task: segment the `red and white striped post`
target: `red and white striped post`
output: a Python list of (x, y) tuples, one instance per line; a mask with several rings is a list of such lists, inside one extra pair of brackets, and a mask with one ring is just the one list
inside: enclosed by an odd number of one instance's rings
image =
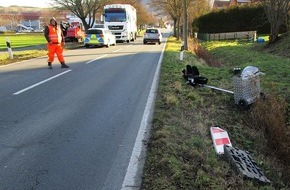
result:
[(227, 131), (226, 131), (222, 129), (218, 126), (213, 126), (215, 127), (210, 127), (211, 136), (213, 141), (214, 146), (216, 153), (220, 155), (223, 154), (224, 154), (224, 145), (227, 145), (232, 146), (232, 145), (229, 138)]

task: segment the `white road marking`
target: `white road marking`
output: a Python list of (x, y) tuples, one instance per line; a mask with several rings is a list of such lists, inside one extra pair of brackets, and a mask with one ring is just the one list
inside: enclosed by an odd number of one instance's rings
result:
[(106, 55), (103, 55), (99, 57), (89, 61), (84, 64), (87, 64), (91, 63), (97, 60), (107, 56), (109, 54), (104, 54)]
[(137, 176), (138, 174), (138, 170), (139, 168), (143, 168), (143, 166), (140, 167), (141, 161), (145, 158), (141, 158), (142, 154), (143, 149), (144, 150), (145, 146), (143, 142), (146, 138), (146, 133), (148, 134), (149, 131), (152, 114), (154, 108), (154, 104), (155, 98), (157, 91), (157, 87), (159, 79), (161, 63), (162, 61), (166, 45), (166, 42), (165, 44), (160, 57), (158, 63), (154, 76), (152, 85), (149, 94), (144, 112), (140, 126), (135, 142), (128, 167), (126, 173), (122, 186), (122, 190), (136, 190), (136, 188), (141, 184), (135, 184), (138, 183), (135, 179), (142, 176)]
[(112, 52), (115, 52), (113, 53), (120, 51), (124, 49), (122, 48), (119, 49)]
[(13, 93), (13, 95), (18, 95), (37, 86), (38, 86), (51, 80), (67, 73), (73, 70), (68, 70), (66, 71), (61, 73), (47, 79), (35, 84), (28, 87), (17, 92)]

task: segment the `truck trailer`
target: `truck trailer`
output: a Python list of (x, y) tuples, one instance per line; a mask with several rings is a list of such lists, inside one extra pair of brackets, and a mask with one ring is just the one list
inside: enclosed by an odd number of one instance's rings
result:
[(135, 41), (137, 36), (137, 17), (136, 10), (132, 5), (128, 4), (110, 4), (104, 6), (104, 26), (107, 28), (116, 36), (116, 40), (129, 43), (131, 41)]

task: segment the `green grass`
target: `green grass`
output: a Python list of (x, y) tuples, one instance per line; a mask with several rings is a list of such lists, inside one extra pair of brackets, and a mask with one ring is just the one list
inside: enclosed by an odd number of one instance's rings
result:
[(47, 51), (45, 50), (24, 50), (26, 51), (21, 51), (14, 53), (13, 54), (13, 59), (10, 59), (9, 54), (8, 52), (4, 54), (0, 54), (0, 65), (4, 65), (15, 62), (19, 61), (26, 60), (42, 56), (47, 55)]
[[(290, 78), (289, 74), (290, 70), (289, 59), (278, 55), (269, 54), (268, 52), (262, 52), (262, 48), (265, 44), (261, 45), (249, 43), (241, 43), (233, 41), (231, 42), (223, 42), (217, 41), (202, 44), (214, 55), (217, 55), (224, 64), (225, 69), (231, 69), (235, 67), (245, 68), (247, 66), (258, 66), (259, 70), (265, 73), (266, 75), (261, 77), (263, 81), (262, 86), (265, 90), (274, 90), (269, 87), (274, 87), (276, 91), (280, 94), (284, 93), (289, 94), (290, 90), (289, 86)], [(288, 49), (288, 55), (290, 52)], [(285, 47), (284, 45), (281, 46)]]
[[(257, 66), (267, 74), (260, 79), (266, 92), (271, 83), (276, 83), (275, 87), (280, 95), (287, 93), (289, 88), (289, 78), (284, 77), (289, 73), (289, 63), (287, 59), (261, 52), (251, 44), (232, 42), (213, 42), (204, 44), (214, 55), (223, 60), (223, 66), (218, 68), (208, 66), (202, 62), (191, 52), (186, 51), (183, 62), (179, 62), (180, 46), (181, 42), (169, 37), (162, 65), (160, 79), (152, 125), (151, 137), (148, 143), (148, 148), (141, 189), (156, 190), (164, 189), (168, 190), (195, 189), (248, 189), (285, 189), (290, 188), (284, 182), (281, 174), (283, 170), (278, 160), (269, 151), (263, 131), (253, 125), (251, 110), (240, 111), (234, 104), (234, 97), (230, 94), (215, 91), (205, 88), (196, 88), (186, 85), (181, 72), (187, 64), (198, 66), (201, 75), (209, 78), (209, 84), (231, 90), (232, 88), (233, 67)], [(273, 183), (269, 185), (260, 185), (252, 181), (241, 178), (224, 158), (216, 155), (208, 128), (215, 125), (219, 125), (228, 131), (233, 146), (249, 152), (267, 177)]]
[(23, 34), (19, 33), (20, 34), (0, 34), (0, 51), (5, 50), (7, 50), (6, 39), (7, 37), (9, 40), (11, 45), (12, 51), (13, 49), (14, 48), (20, 48), (29, 46), (42, 45), (46, 44), (46, 40), (43, 33), (27, 33)]

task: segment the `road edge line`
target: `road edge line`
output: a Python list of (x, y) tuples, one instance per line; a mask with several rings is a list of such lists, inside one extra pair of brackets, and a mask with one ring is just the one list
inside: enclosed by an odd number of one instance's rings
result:
[(157, 90), (159, 79), (161, 65), (166, 45), (166, 42), (165, 42), (158, 63), (153, 79), (153, 81), (149, 94), (143, 115), (137, 137), (136, 138), (132, 153), (131, 155), (129, 164), (127, 168), (126, 175), (125, 175), (121, 190), (129, 190), (133, 189), (136, 190), (136, 187), (138, 187), (141, 185), (136, 183), (141, 183), (141, 178), (139, 182), (138, 179), (138, 169), (143, 169), (143, 166), (140, 165), (140, 161), (144, 161), (142, 157), (141, 159), (141, 154), (145, 147), (144, 142), (145, 139), (146, 141), (146, 132), (148, 136), (148, 134), (150, 129), (149, 124), (151, 121), (153, 111), (154, 107), (155, 99), (157, 92)]

